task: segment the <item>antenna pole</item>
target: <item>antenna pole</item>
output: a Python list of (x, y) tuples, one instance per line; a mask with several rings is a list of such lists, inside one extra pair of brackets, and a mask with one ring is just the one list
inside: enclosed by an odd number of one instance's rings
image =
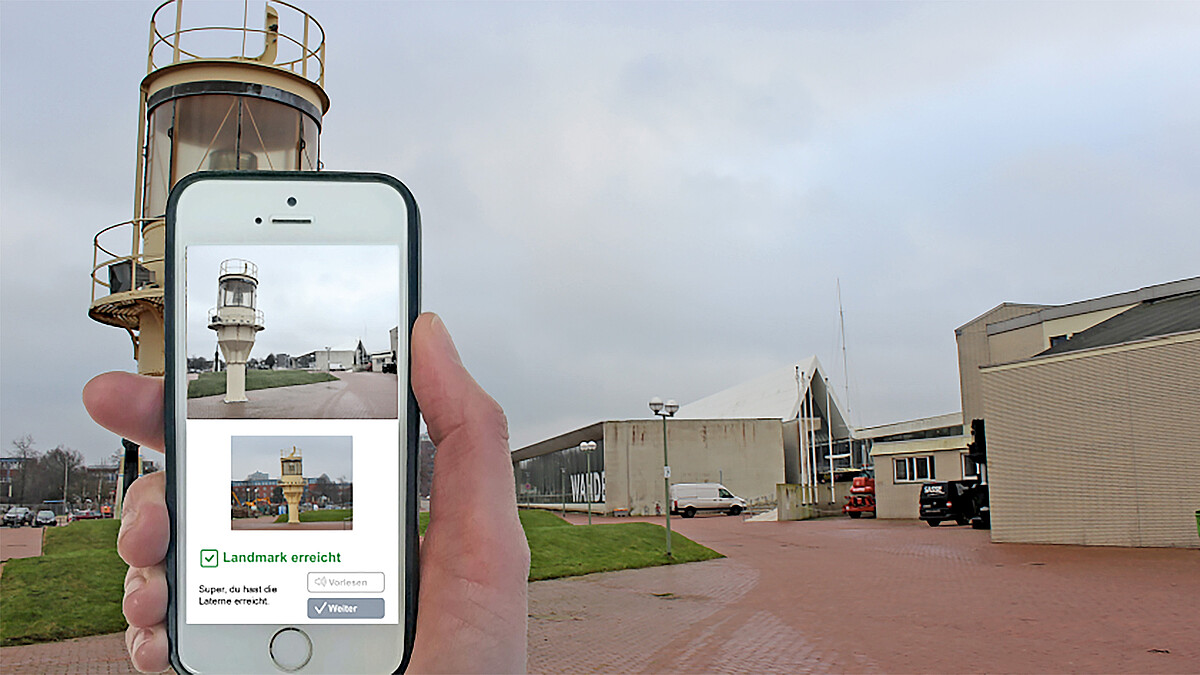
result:
[(851, 415), (851, 405), (849, 393), (848, 366), (847, 364), (844, 319), (844, 314), (841, 297), (840, 286), (840, 277), (837, 280), (837, 295), (839, 310), (839, 320), (843, 361), (843, 376), (845, 393), (846, 415), (847, 422), (849, 422)]

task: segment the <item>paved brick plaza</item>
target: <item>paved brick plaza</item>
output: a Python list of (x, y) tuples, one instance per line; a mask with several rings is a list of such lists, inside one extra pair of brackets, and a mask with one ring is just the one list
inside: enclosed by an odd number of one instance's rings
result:
[(1200, 550), (1093, 548), (989, 543), (988, 533), (963, 527), (931, 528), (920, 522), (835, 519), (786, 523), (750, 523), (734, 517), (714, 516), (672, 521), (674, 529), (729, 556), (724, 560), (533, 583), (530, 595), (530, 671), (545, 673), (576, 672), (1086, 672), (1103, 673), (1200, 672)]
[[(1200, 550), (1091, 548), (1067, 546), (991, 544), (986, 533), (959, 527), (930, 528), (918, 522), (835, 519), (789, 523), (748, 523), (737, 517), (673, 519), (674, 529), (729, 556), (723, 560), (532, 583), (530, 595), (530, 671), (540, 673), (679, 672), (759, 673), (776, 672), (969, 672), (1200, 673)], [(5, 673), (130, 673), (120, 634), (0, 650), (0, 669)]]
[(253, 390), (247, 392), (248, 402), (225, 404), (223, 394), (189, 399), (187, 415), (191, 418), (218, 419), (380, 419), (397, 418), (397, 375), (367, 372), (334, 372), (337, 381)]

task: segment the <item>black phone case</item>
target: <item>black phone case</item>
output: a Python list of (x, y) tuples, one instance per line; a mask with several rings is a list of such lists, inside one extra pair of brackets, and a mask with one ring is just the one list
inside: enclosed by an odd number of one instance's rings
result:
[[(401, 195), (408, 212), (408, 306), (407, 327), (409, 336), (420, 311), (420, 217), (416, 200), (408, 188), (399, 180), (386, 174), (359, 172), (210, 171), (186, 175), (171, 189), (166, 210), (164, 307), (166, 376), (164, 391), (164, 433), (166, 465), (166, 500), (170, 523), (170, 539), (166, 557), (166, 576), (168, 588), (168, 608), (167, 621), (170, 663), (178, 673), (189, 673), (180, 660), (177, 647), (179, 612), (179, 595), (177, 568), (180, 558), (177, 548), (178, 496), (173, 479), (180, 460), (175, 436), (177, 417), (174, 388), (182, 381), (170, 375), (175, 361), (176, 332), (181, 329), (175, 322), (173, 307), (176, 275), (181, 272), (175, 268), (175, 220), (179, 196), (188, 186), (201, 181), (235, 180), (340, 182), (375, 182), (389, 185)], [(417, 462), (420, 423), (419, 410), (411, 385), (411, 359), (406, 359), (407, 427), (404, 433), (408, 454), (405, 499), (400, 506), (403, 513), (405, 572), (404, 656), (395, 673), (405, 672), (410, 658), (414, 641), (419, 579), (418, 550)]]

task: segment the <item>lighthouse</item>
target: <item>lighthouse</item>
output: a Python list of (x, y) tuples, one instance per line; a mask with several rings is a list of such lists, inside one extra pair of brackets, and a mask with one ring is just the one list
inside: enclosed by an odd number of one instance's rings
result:
[(299, 517), (300, 505), (305, 485), (302, 468), (302, 451), (294, 445), (290, 452), (286, 450), (281, 450), (281, 476), (280, 481), (284, 498), (287, 504), (289, 524), (300, 523)]
[(221, 263), (218, 281), (218, 295), (217, 306), (209, 312), (208, 328), (217, 332), (218, 345), (226, 361), (226, 386), (225, 403), (247, 402), (245, 390), (246, 365), (257, 334), (264, 329), (262, 312), (256, 308), (258, 270), (254, 263), (244, 259), (229, 259)]
[[(231, 17), (242, 24), (194, 25), (188, 22), (184, 0), (167, 0), (151, 16), (146, 73), (140, 85), (132, 218), (100, 230), (95, 236), (89, 315), (95, 321), (126, 330), (131, 339), (138, 372), (149, 376), (165, 374), (163, 304), (166, 203), (171, 188), (189, 173), (212, 170), (269, 170), (314, 171), (320, 168), (320, 129), (330, 101), (324, 89), (325, 39), (323, 27), (307, 13), (283, 1), (267, 2), (261, 27), (251, 25), (246, 12), (234, 12)], [(140, 470), (136, 445), (126, 440), (125, 487)], [(188, 2), (186, 6), (207, 10), (205, 4)]]

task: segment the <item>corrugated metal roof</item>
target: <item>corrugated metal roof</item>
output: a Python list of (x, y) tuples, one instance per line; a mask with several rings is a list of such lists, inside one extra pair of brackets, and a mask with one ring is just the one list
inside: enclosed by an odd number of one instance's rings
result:
[(1054, 355), (1086, 349), (1116, 345), (1157, 336), (1200, 330), (1200, 291), (1145, 302), (1094, 326), (1078, 333), (1042, 352), (1038, 356)]

